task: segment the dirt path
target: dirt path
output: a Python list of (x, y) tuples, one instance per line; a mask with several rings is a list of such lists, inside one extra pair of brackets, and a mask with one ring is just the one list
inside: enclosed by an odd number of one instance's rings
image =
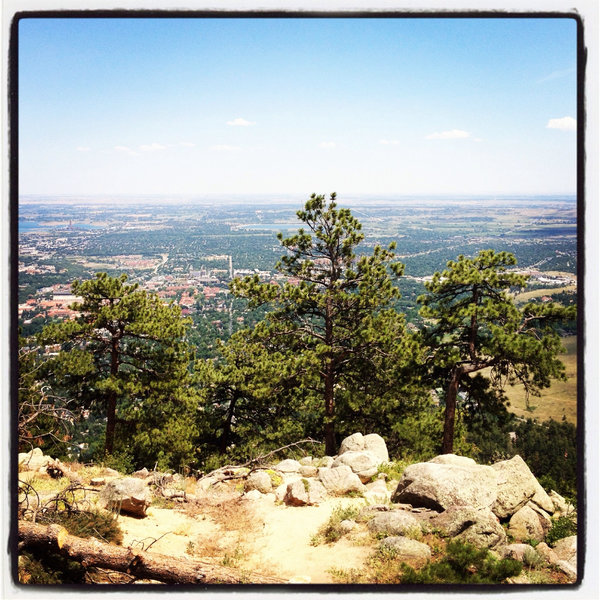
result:
[(118, 520), (124, 533), (123, 545), (147, 549), (172, 556), (197, 557), (223, 565), (280, 577), (298, 583), (333, 583), (330, 569), (361, 568), (372, 550), (371, 546), (358, 544), (356, 537), (351, 535), (343, 538), (334, 544), (311, 545), (311, 540), (321, 525), (327, 522), (336, 506), (365, 502), (360, 499), (330, 499), (317, 506), (295, 507), (275, 504), (271, 495), (258, 500), (247, 500), (239, 497), (207, 499), (199, 505), (185, 509), (165, 509), (150, 507), (146, 518), (138, 519), (122, 515)]

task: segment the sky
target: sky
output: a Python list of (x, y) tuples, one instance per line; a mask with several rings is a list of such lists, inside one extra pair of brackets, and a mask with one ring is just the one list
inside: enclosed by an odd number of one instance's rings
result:
[(427, 19), (258, 19), (96, 19), (25, 18), (19, 24), (19, 193), (53, 195), (267, 193), (409, 194), (576, 194), (576, 21), (562, 18)]

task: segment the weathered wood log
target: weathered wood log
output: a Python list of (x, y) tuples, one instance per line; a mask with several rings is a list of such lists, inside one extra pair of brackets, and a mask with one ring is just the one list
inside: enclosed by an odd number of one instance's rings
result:
[(207, 563), (203, 561), (180, 558), (138, 550), (101, 542), (95, 539), (83, 539), (69, 534), (64, 527), (56, 524), (46, 526), (26, 521), (19, 521), (18, 526), (20, 544), (24, 547), (28, 547), (49, 552), (58, 552), (80, 563), (85, 567), (97, 567), (129, 574), (138, 579), (148, 579), (169, 584), (262, 583), (285, 583), (285, 580), (256, 573), (240, 573), (233, 569)]

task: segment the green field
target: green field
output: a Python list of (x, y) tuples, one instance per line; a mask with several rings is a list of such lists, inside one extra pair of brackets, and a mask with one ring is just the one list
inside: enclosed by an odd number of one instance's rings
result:
[(525, 393), (522, 386), (507, 387), (506, 394), (510, 402), (509, 410), (518, 416), (525, 418), (531, 417), (541, 421), (551, 418), (558, 421), (562, 420), (563, 416), (573, 424), (577, 424), (577, 336), (567, 336), (562, 341), (567, 352), (560, 357), (566, 367), (567, 381), (554, 381), (550, 388), (543, 390), (541, 397), (529, 396), (529, 410), (526, 404)]

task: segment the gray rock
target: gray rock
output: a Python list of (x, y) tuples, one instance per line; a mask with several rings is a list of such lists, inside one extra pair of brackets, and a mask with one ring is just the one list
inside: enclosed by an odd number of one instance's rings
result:
[(100, 487), (106, 484), (106, 479), (102, 477), (95, 477), (97, 478), (92, 478), (90, 481), (90, 485), (94, 487)]
[(490, 508), (496, 499), (497, 491), (497, 475), (493, 468), (488, 466), (473, 465), (440, 464), (432, 462), (414, 464), (407, 467), (392, 497), (392, 502), (407, 503), (417, 507), (425, 507), (440, 511), (456, 505), (478, 508)]
[(358, 475), (362, 483), (366, 483), (370, 481), (373, 476), (377, 474), (377, 467), (380, 463), (376, 455), (368, 451), (346, 451), (335, 459), (332, 465), (332, 469), (344, 465), (349, 466), (353, 472)]
[(553, 489), (549, 494), (549, 498), (551, 499), (554, 509), (553, 514), (557, 516), (566, 516), (573, 513), (575, 509), (573, 505), (567, 502), (564, 497), (563, 497), (555, 491)]
[(389, 453), (384, 439), (380, 435), (372, 433), (364, 436), (364, 449), (369, 452), (373, 453), (377, 458), (380, 464), (389, 462)]
[(251, 501), (256, 501), (261, 499), (264, 497), (262, 493), (257, 489), (255, 488), (245, 493), (243, 497)]
[(384, 533), (390, 535), (403, 535), (413, 530), (420, 530), (420, 525), (416, 518), (410, 514), (402, 511), (387, 511), (377, 513), (368, 523), (369, 530), (375, 533)]
[(502, 549), (501, 554), (502, 558), (511, 558), (523, 562), (525, 554), (534, 549), (528, 544), (514, 543), (506, 546)]
[(530, 508), (535, 511), (538, 516), (539, 520), (545, 536), (548, 532), (552, 526), (552, 521), (550, 515), (543, 509), (532, 500), (526, 506)]
[(539, 514), (528, 505), (521, 508), (513, 514), (509, 522), (509, 526), (508, 531), (515, 539), (523, 541), (530, 539), (541, 542), (544, 538), (544, 530), (541, 524)]
[[(559, 548), (559, 553), (556, 549), (551, 549), (547, 544), (543, 542), (537, 545), (536, 550), (547, 562), (560, 570), (568, 576), (570, 580), (575, 581), (577, 577), (577, 569), (576, 540), (571, 540), (577, 536), (572, 536), (564, 539), (566, 541), (560, 540), (556, 543), (563, 542), (564, 546)], [(573, 554), (573, 548), (575, 548), (575, 552)], [(567, 560), (564, 559), (570, 556)]]
[(384, 539), (381, 543), (381, 548), (388, 548), (394, 550), (398, 559), (412, 563), (423, 564), (431, 559), (431, 549), (425, 544), (403, 536), (392, 536)]
[(343, 454), (349, 451), (360, 451), (364, 450), (365, 446), (364, 439), (362, 433), (357, 432), (347, 437), (341, 442), (339, 450), (338, 456)]
[(339, 529), (345, 534), (350, 532), (356, 528), (356, 522), (352, 520), (347, 519), (343, 520), (339, 523)]
[(307, 466), (312, 465), (313, 461), (313, 460), (312, 456), (306, 456), (299, 459), (299, 461), (300, 465)]
[(272, 489), (272, 482), (269, 474), (264, 471), (253, 471), (248, 477), (245, 483), (244, 488), (246, 492), (256, 490), (261, 493), (269, 493)]
[(275, 465), (274, 469), (283, 473), (298, 473), (300, 469), (300, 464), (297, 460), (291, 459), (286, 459), (282, 461)]
[(286, 483), (281, 483), (275, 490), (275, 501), (278, 502), (283, 502), (287, 491), (287, 488), (288, 484)]
[(548, 511), (553, 511), (553, 504), (537, 480), (521, 457), (517, 455), (509, 460), (495, 463), (492, 467), (498, 476), (497, 499), (492, 507), (493, 511), (500, 519), (504, 519), (516, 513), (520, 508), (524, 506), (535, 496), (537, 504)]
[(318, 473), (318, 477), (321, 482), (329, 493), (334, 494), (343, 494), (354, 491), (357, 492), (363, 492), (365, 489), (358, 476), (348, 466), (344, 465), (336, 468), (319, 468)]
[(304, 477), (316, 477), (318, 474), (318, 468), (314, 466), (308, 465), (302, 465), (300, 468), (300, 475)]
[(116, 510), (140, 517), (145, 517), (147, 508), (150, 504), (150, 493), (147, 484), (142, 480), (136, 478), (128, 477), (111, 481), (103, 488), (100, 494), (100, 499), (109, 510)]
[(558, 540), (554, 545), (553, 549), (559, 559), (571, 562), (572, 560), (576, 565), (577, 549), (577, 536), (575, 535)]
[(473, 544), (481, 548), (494, 548), (506, 543), (506, 535), (496, 516), (487, 508), (475, 509), (468, 506), (453, 506), (431, 519), (430, 524), (432, 528), (441, 530), (446, 536), (453, 537)]
[(287, 484), (286, 492), (283, 500), (286, 504), (295, 506), (316, 505), (323, 501), (326, 495), (326, 491), (324, 487), (318, 480), (312, 479), (301, 479)]
[(331, 468), (332, 465), (334, 461), (334, 457), (328, 456), (324, 456), (316, 461), (316, 464), (313, 460), (313, 464), (319, 468), (322, 467), (327, 468)]

